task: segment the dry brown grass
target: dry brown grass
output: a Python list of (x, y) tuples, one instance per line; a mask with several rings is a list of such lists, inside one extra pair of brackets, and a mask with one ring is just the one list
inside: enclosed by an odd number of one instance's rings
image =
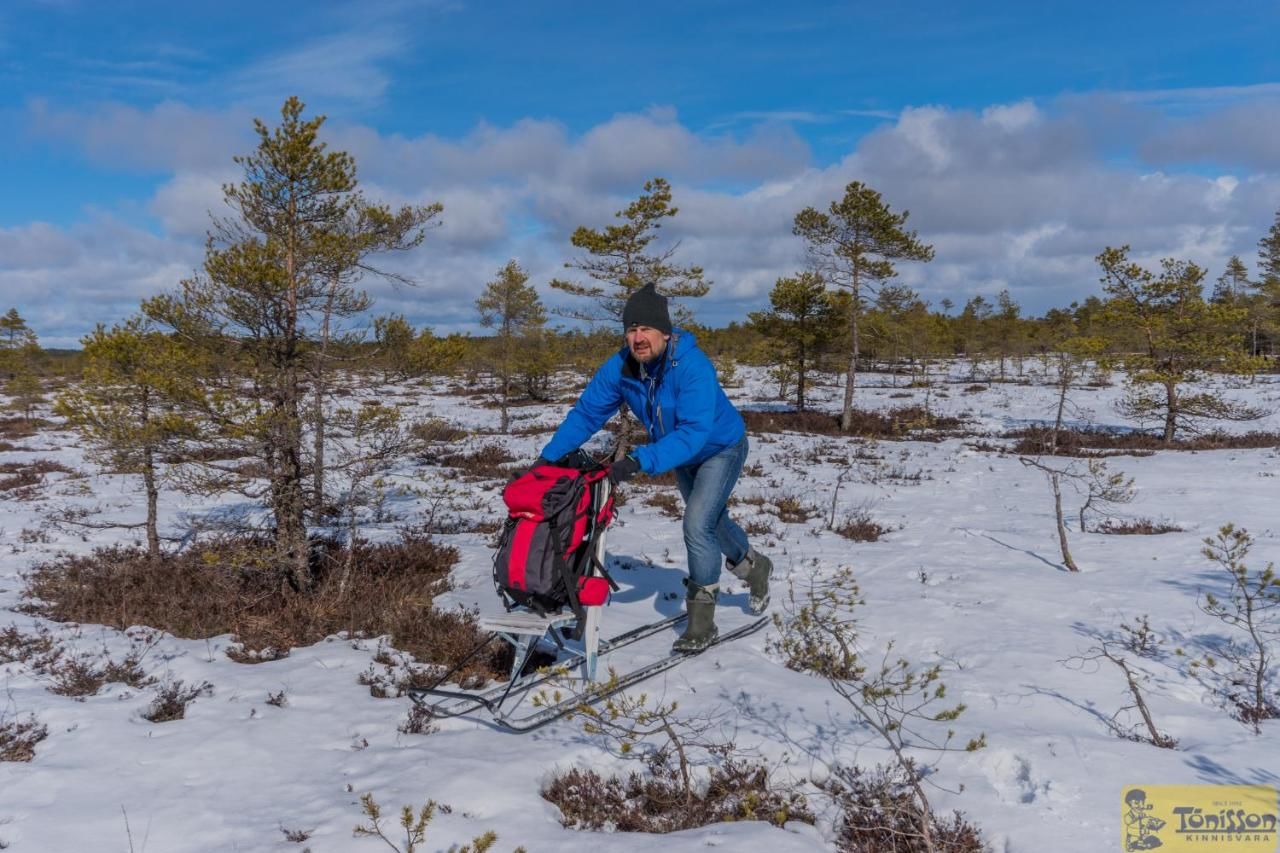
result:
[(72, 474), (74, 470), (54, 460), (41, 458), (29, 461), (0, 463), (0, 476), (0, 489), (0, 493), (8, 493), (7, 497), (22, 499), (29, 499), (33, 496), (35, 488), (43, 483), (44, 475), (54, 472)]
[(42, 658), (52, 654), (60, 648), (48, 628), (37, 627), (34, 633), (25, 633), (18, 629), (16, 625), (11, 625), (0, 631), (0, 663), (25, 663), (34, 658)]
[(1184, 531), (1180, 526), (1161, 521), (1157, 521), (1147, 518), (1139, 518), (1135, 519), (1108, 519), (1094, 529), (1093, 532), (1105, 534), (1124, 535), (1157, 535)]
[(846, 435), (892, 440), (939, 440), (962, 429), (965, 423), (961, 418), (932, 416), (922, 406), (903, 406), (883, 412), (854, 409), (851, 430), (847, 433), (841, 430), (839, 416), (815, 411), (796, 412), (792, 411), (743, 411), (743, 416), (749, 430), (756, 433), (796, 432), (805, 434)]
[(199, 685), (187, 685), (180, 680), (172, 680), (163, 684), (147, 710), (142, 716), (151, 722), (160, 723), (183, 719), (188, 706), (199, 696), (212, 694), (212, 684), (205, 682)]
[(425, 443), (446, 442), (453, 442), (465, 438), (468, 434), (466, 430), (446, 420), (439, 418), (431, 418), (414, 422), (410, 428), (411, 435), (417, 440)]
[(877, 541), (887, 533), (892, 532), (892, 528), (881, 524), (873, 520), (868, 512), (859, 510), (846, 515), (833, 529), (834, 532), (847, 539), (858, 542), (872, 542)]
[[(1183, 450), (1192, 451), (1234, 449), (1262, 449), (1280, 447), (1280, 433), (1253, 431), (1237, 435), (1220, 432), (1207, 433), (1165, 443), (1160, 435), (1141, 431), (1117, 432), (1102, 430), (1087, 430), (1065, 429), (1059, 431), (1055, 456), (1148, 455), (1158, 450)], [(1005, 433), (1002, 437), (1018, 439), (1009, 452), (1027, 455), (1049, 454), (1052, 441), (1052, 428), (1037, 426)]]
[(776, 537), (778, 533), (772, 522), (767, 519), (762, 519), (756, 518), (745, 522), (742, 526), (743, 530), (750, 536), (763, 536)]
[[(245, 663), (284, 657), (292, 647), (309, 645), (342, 631), (352, 636), (390, 635), (393, 645), (424, 661), (451, 666), (482, 639), (471, 613), (435, 611), (432, 598), (448, 588), (448, 572), (458, 558), (458, 551), (408, 529), (396, 543), (357, 543), (345, 589), (340, 582), (347, 549), (330, 542), (316, 542), (313, 588), (304, 595), (282, 583), (282, 572), (270, 563), (270, 545), (252, 539), (224, 539), (151, 561), (142, 549), (105, 548), (85, 557), (64, 557), (37, 567), (26, 576), (25, 609), (55, 620), (104, 624), (122, 628), (145, 624), (185, 638), (205, 638), (230, 632), (238, 645), (227, 654)], [(458, 677), (505, 674), (509, 658), (497, 647), (490, 655), (472, 662)]]
[[(841, 768), (822, 786), (842, 810), (836, 825), (836, 849), (842, 853), (954, 853), (987, 853), (990, 849), (983, 839), (980, 830), (957, 811), (947, 818), (934, 814), (922, 817), (903, 772), (879, 768), (869, 773), (855, 768)], [(933, 848), (925, 844), (921, 831), (925, 818), (930, 822)]]
[(763, 511), (773, 515), (781, 522), (791, 524), (802, 524), (814, 518), (818, 517), (821, 513), (818, 508), (805, 502), (800, 496), (793, 494), (779, 494), (768, 499), (761, 507)]
[(780, 827), (789, 820), (813, 823), (815, 819), (803, 797), (797, 792), (777, 789), (772, 786), (766, 766), (731, 759), (712, 769), (705, 791), (686, 803), (678, 773), (667, 767), (653, 768), (649, 774), (632, 773), (626, 777), (605, 777), (592, 770), (573, 769), (552, 779), (542, 796), (560, 809), (562, 826), (591, 830), (611, 829), (621, 832), (667, 833), (728, 821), (763, 820)]
[(49, 422), (37, 418), (27, 419), (19, 417), (0, 418), (0, 438), (13, 440), (27, 438), (35, 435), (40, 428), (50, 426)]
[(0, 761), (30, 762), (35, 754), (35, 745), (46, 738), (48, 734), (47, 728), (33, 717), (23, 720), (12, 719), (6, 720), (0, 718)]
[(439, 460), (440, 464), (457, 469), (464, 479), (477, 480), (505, 479), (513, 472), (512, 465), (516, 460), (500, 442), (488, 442), (469, 452), (442, 456)]
[(645, 500), (646, 504), (659, 509), (662, 514), (670, 518), (683, 518), (683, 505), (679, 496), (668, 491), (657, 491), (649, 494)]

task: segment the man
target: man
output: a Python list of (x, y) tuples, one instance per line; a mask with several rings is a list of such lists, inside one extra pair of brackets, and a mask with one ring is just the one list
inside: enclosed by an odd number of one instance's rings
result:
[(714, 616), (723, 554), (726, 568), (749, 585), (751, 613), (761, 614), (768, 605), (771, 561), (751, 548), (745, 532), (729, 518), (726, 505), (746, 459), (748, 445), (744, 422), (721, 388), (714, 367), (690, 333), (672, 327), (666, 300), (650, 282), (627, 300), (623, 314), (626, 345), (597, 371), (540, 456), (540, 461), (557, 459), (577, 449), (606, 424), (623, 400), (649, 431), (650, 440), (610, 466), (609, 478), (616, 485), (640, 473), (655, 475), (674, 469), (685, 504), (683, 531), (688, 557), (686, 630), (672, 648), (679, 653), (703, 650), (718, 637)]

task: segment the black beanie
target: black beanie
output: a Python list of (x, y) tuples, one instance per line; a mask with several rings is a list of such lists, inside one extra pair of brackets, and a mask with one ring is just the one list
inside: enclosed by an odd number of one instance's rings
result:
[(667, 298), (657, 292), (653, 282), (645, 285), (630, 296), (625, 305), (622, 318), (624, 330), (636, 325), (646, 326), (668, 334), (672, 334), (672, 325), (669, 315)]

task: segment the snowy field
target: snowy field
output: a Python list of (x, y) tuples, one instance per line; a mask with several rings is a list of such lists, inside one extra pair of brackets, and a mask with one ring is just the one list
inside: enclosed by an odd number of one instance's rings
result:
[[(972, 448), (973, 436), (934, 442), (878, 442), (788, 434), (755, 436), (737, 499), (795, 496), (821, 513), (804, 524), (784, 524), (748, 502), (732, 508), (740, 522), (769, 520), (776, 534), (755, 540), (775, 560), (775, 609), (788, 585), (851, 567), (867, 602), (859, 613), (863, 642), (874, 651), (889, 642), (915, 663), (943, 662), (948, 696), (969, 706), (954, 725), (961, 741), (985, 731), (986, 749), (941, 757), (931, 800), (938, 811), (963, 810), (998, 851), (1100, 851), (1120, 849), (1120, 791), (1128, 784), (1245, 783), (1280, 785), (1280, 721), (1264, 722), (1261, 736), (1229, 717), (1205, 687), (1187, 676), (1175, 657), (1148, 664), (1147, 696), (1157, 724), (1180, 743), (1171, 751), (1116, 737), (1105, 720), (1130, 701), (1119, 671), (1070, 663), (1100, 636), (1145, 613), (1154, 629), (1194, 656), (1221, 638), (1224, 628), (1197, 608), (1198, 595), (1224, 588), (1222, 572), (1200, 554), (1202, 540), (1230, 520), (1256, 537), (1250, 566), (1280, 559), (1280, 450), (1173, 452), (1111, 460), (1110, 467), (1135, 478), (1138, 495), (1119, 515), (1165, 521), (1182, 529), (1159, 537), (1071, 533), (1078, 574), (1062, 569), (1046, 479), (1010, 455)], [(376, 699), (357, 681), (379, 649), (378, 641), (333, 638), (273, 662), (246, 667), (225, 657), (229, 636), (184, 641), (164, 635), (142, 661), (149, 675), (211, 685), (179, 721), (155, 724), (140, 717), (155, 693), (114, 684), (82, 701), (52, 694), (46, 680), (19, 662), (0, 667), (0, 718), (36, 716), (49, 732), (30, 763), (0, 762), (0, 841), (14, 851), (311, 851), (318, 853), (388, 849), (377, 839), (353, 838), (361, 794), (371, 791), (387, 812), (433, 799), (451, 808), (432, 821), (425, 850), (445, 850), (494, 829), (497, 849), (621, 851), (767, 850), (773, 853), (829, 849), (831, 812), (814, 799), (820, 825), (720, 824), (664, 837), (568, 830), (538, 791), (554, 772), (578, 765), (611, 772), (634, 765), (608, 755), (571, 720), (522, 736), (501, 733), (475, 719), (451, 719), (430, 735), (401, 734), (409, 699)], [(766, 651), (771, 628), (691, 660), (644, 686), (692, 715), (720, 715), (738, 749), (767, 761), (781, 780), (821, 777), (828, 762), (883, 764), (889, 755), (820, 679), (788, 670)], [(86, 553), (96, 546), (133, 541), (131, 532), (36, 533), (52, 509), (69, 504), (107, 507), (114, 518), (139, 520), (142, 494), (138, 479), (95, 474), (73, 433), (47, 430), (0, 454), (0, 462), (53, 458), (84, 475), (50, 474), (35, 501), (0, 500), (0, 626), (30, 631), (41, 621), (18, 613), (23, 570), (60, 552)], [(622, 589), (605, 613), (605, 634), (678, 611), (683, 548), (679, 523), (645, 502), (646, 488), (636, 487), (607, 542)], [(933, 411), (968, 416), (975, 432), (991, 436), (1051, 417), (1054, 390), (1043, 385), (993, 384), (972, 393), (958, 365), (955, 382), (930, 392)], [(417, 417), (441, 417), (475, 430), (497, 427), (497, 410), (427, 387), (405, 386), (369, 392)], [(495, 610), (487, 535), (442, 536), (462, 551), (453, 591), (438, 601)], [(400, 475), (430, 493), (452, 488), (451, 510), (468, 517), (500, 518), (499, 484), (466, 485), (442, 469), (407, 461)], [(134, 642), (125, 633), (99, 626), (44, 623), (72, 648), (122, 657)], [(825, 528), (837, 479), (844, 470), (835, 516), (861, 509), (894, 530), (874, 543), (853, 543)], [(1232, 386), (1231, 395), (1273, 411), (1266, 419), (1230, 429), (1280, 431), (1280, 381), (1263, 377)], [(1131, 428), (1115, 411), (1120, 384), (1074, 392), (1076, 421)], [(894, 387), (890, 376), (867, 375), (857, 395), (860, 408), (887, 408), (924, 401), (925, 390)], [(170, 534), (223, 507), (163, 494), (163, 528)], [(777, 407), (763, 375), (739, 367), (742, 385), (729, 391), (743, 407)], [(532, 460), (548, 436), (477, 434), (462, 445), (505, 440), (516, 458)], [(514, 409), (514, 427), (553, 426), (568, 405)], [(722, 625), (742, 619), (746, 595), (728, 576)], [(841, 390), (830, 380), (812, 391), (812, 406), (835, 410)], [(426, 498), (395, 501), (402, 522), (422, 513)], [(664, 654), (671, 635), (632, 654)], [(307, 830), (305, 843), (289, 842), (282, 830)], [(284, 708), (266, 701), (284, 690)]]

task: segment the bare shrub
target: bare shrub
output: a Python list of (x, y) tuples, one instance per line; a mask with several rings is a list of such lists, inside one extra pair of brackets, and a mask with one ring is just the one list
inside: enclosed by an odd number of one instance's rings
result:
[(1134, 519), (1108, 519), (1096, 527), (1093, 532), (1105, 534), (1124, 535), (1158, 535), (1184, 531), (1180, 526), (1166, 522), (1153, 520), (1148, 518), (1138, 518)]
[[(431, 663), (452, 665), (482, 640), (473, 613), (433, 611), (434, 596), (448, 589), (448, 573), (458, 558), (458, 551), (406, 527), (398, 541), (383, 543), (355, 542), (348, 588), (340, 591), (337, 568), (348, 563), (344, 547), (330, 541), (313, 542), (313, 589), (303, 594), (289, 587), (268, 543), (250, 538), (223, 538), (153, 560), (142, 549), (101, 548), (89, 556), (63, 557), (36, 567), (26, 577), (25, 610), (58, 620), (118, 626), (149, 625), (184, 638), (205, 638), (231, 632), (239, 645), (228, 655), (244, 663), (284, 657), (292, 647), (312, 644), (338, 632), (367, 636), (390, 635), (395, 646)], [(473, 662), (459, 677), (500, 676), (508, 670), (508, 656), (497, 649)]]
[(81, 697), (96, 694), (105, 683), (101, 670), (92, 659), (85, 657), (63, 658), (53, 669), (54, 683), (48, 687), (49, 691), (59, 695), (77, 697)]
[(1149, 455), (1158, 450), (1179, 450), (1260, 449), (1280, 447), (1280, 434), (1258, 431), (1236, 434), (1217, 431), (1165, 442), (1160, 434), (1136, 430), (1124, 432), (1099, 429), (1062, 429), (1058, 431), (1056, 448), (1053, 441), (1054, 431), (1049, 427), (1034, 426), (1005, 433), (1001, 437), (1018, 439), (1011, 452), (1034, 455), (1087, 456), (1104, 454), (1131, 455)]
[(770, 499), (763, 507), (764, 511), (776, 516), (782, 523), (795, 524), (802, 524), (822, 514), (819, 509), (805, 502), (798, 495), (790, 494), (780, 494)]
[(0, 718), (0, 761), (29, 762), (34, 758), (36, 744), (47, 738), (48, 731), (46, 726), (39, 723), (33, 715), (21, 720)]
[(670, 518), (681, 518), (683, 514), (682, 503), (677, 495), (664, 491), (652, 492), (646, 499), (645, 503), (658, 509), (664, 515)]
[[(648, 773), (606, 778), (593, 771), (574, 769), (554, 777), (543, 792), (544, 798), (560, 807), (563, 826), (597, 830), (608, 827), (621, 831), (670, 832), (727, 820), (762, 819), (780, 825), (791, 819), (814, 821), (802, 796), (772, 787), (767, 767), (737, 759), (733, 743), (715, 734), (723, 722), (719, 713), (690, 717), (678, 714), (678, 703), (651, 699), (647, 694), (615, 693), (618, 675), (611, 670), (609, 679), (596, 687), (598, 695), (585, 697), (574, 709), (573, 716), (582, 721), (583, 732), (597, 740), (609, 754), (642, 762)], [(705, 788), (697, 784), (696, 773), (703, 764), (711, 764)], [(545, 691), (534, 698), (535, 706), (550, 701)]]
[(291, 829), (287, 828), (282, 825), (280, 829), (286, 840), (293, 843), (303, 843), (311, 837), (313, 831), (309, 830), (295, 829)]
[(28, 472), (40, 475), (51, 473), (58, 473), (75, 474), (75, 470), (55, 460), (44, 458), (40, 458), (28, 461), (0, 463), (0, 474), (13, 474)]
[(164, 684), (160, 687), (147, 712), (143, 714), (144, 718), (152, 722), (163, 722), (184, 719), (187, 707), (201, 695), (212, 695), (213, 685), (206, 681), (198, 685), (188, 685), (181, 680), (166, 680)]
[(915, 804), (910, 780), (902, 770), (894, 766), (878, 767), (869, 773), (856, 767), (836, 767), (821, 787), (834, 799), (841, 811), (836, 826), (836, 848), (843, 853), (987, 853), (989, 849), (977, 827), (968, 822), (962, 813), (957, 811), (947, 818), (929, 813), (930, 831), (925, 834), (921, 812)]
[(55, 694), (74, 697), (82, 697), (96, 694), (108, 683), (122, 683), (139, 690), (155, 682), (141, 668), (141, 652), (132, 652), (120, 661), (114, 661), (104, 652), (100, 657), (89, 654), (73, 656), (61, 654), (47, 658), (45, 663), (37, 667), (53, 677), (53, 684), (47, 689)]
[(403, 734), (425, 735), (435, 733), (439, 728), (433, 724), (434, 716), (428, 707), (414, 703), (409, 708), (405, 721), (398, 727), (398, 731)]
[(754, 518), (746, 522), (742, 526), (744, 532), (751, 536), (766, 536), (775, 537), (779, 534), (772, 522), (767, 519)]
[(202, 695), (212, 695), (213, 685), (206, 681), (198, 685), (188, 685), (180, 680), (170, 680), (163, 684), (148, 709), (142, 716), (151, 722), (159, 723), (183, 719), (187, 708), (195, 699)]
[(459, 426), (441, 418), (429, 418), (412, 423), (409, 429), (411, 435), (420, 442), (429, 443), (455, 442), (467, 437), (468, 432)]
[(16, 625), (12, 624), (0, 632), (0, 663), (25, 663), (34, 658), (47, 656), (58, 650), (58, 644), (48, 629), (38, 625), (33, 634), (26, 634), (19, 630)]
[(626, 777), (605, 777), (592, 770), (573, 769), (552, 779), (541, 795), (560, 809), (562, 826), (578, 829), (657, 833), (673, 832), (726, 821), (765, 820), (778, 827), (791, 820), (813, 823), (815, 819), (803, 797), (797, 792), (778, 789), (771, 784), (767, 767), (730, 758), (723, 765), (711, 768), (705, 791), (686, 802), (678, 773), (671, 767), (661, 767), (647, 775), (633, 772)]
[(504, 479), (511, 473), (510, 464), (516, 461), (503, 444), (496, 442), (488, 442), (467, 453), (453, 454), (441, 457), (440, 464), (457, 469), (464, 477), (476, 480)]
[[(32, 488), (41, 484), (43, 479), (39, 473), (24, 469), (12, 475), (0, 478), (0, 493), (16, 493), (20, 491), (29, 492)], [(21, 499), (30, 499), (30, 497), (19, 494), (8, 494), (9, 497)]]
[(851, 429), (847, 432), (841, 430), (839, 416), (811, 411), (798, 412), (756, 411), (742, 411), (748, 430), (758, 433), (796, 432), (806, 434), (837, 435), (853, 435), (883, 439), (941, 440), (946, 434), (964, 428), (964, 421), (960, 418), (934, 415), (921, 406), (903, 406), (883, 412), (854, 409)]
[(872, 542), (877, 541), (887, 533), (892, 532), (893, 528), (881, 524), (873, 520), (868, 511), (864, 510), (857, 510), (846, 515), (842, 521), (832, 528), (835, 533), (847, 539), (858, 542)]
[(35, 435), (38, 429), (50, 425), (47, 421), (34, 418), (30, 419), (18, 417), (0, 418), (0, 438), (7, 439), (23, 439)]

